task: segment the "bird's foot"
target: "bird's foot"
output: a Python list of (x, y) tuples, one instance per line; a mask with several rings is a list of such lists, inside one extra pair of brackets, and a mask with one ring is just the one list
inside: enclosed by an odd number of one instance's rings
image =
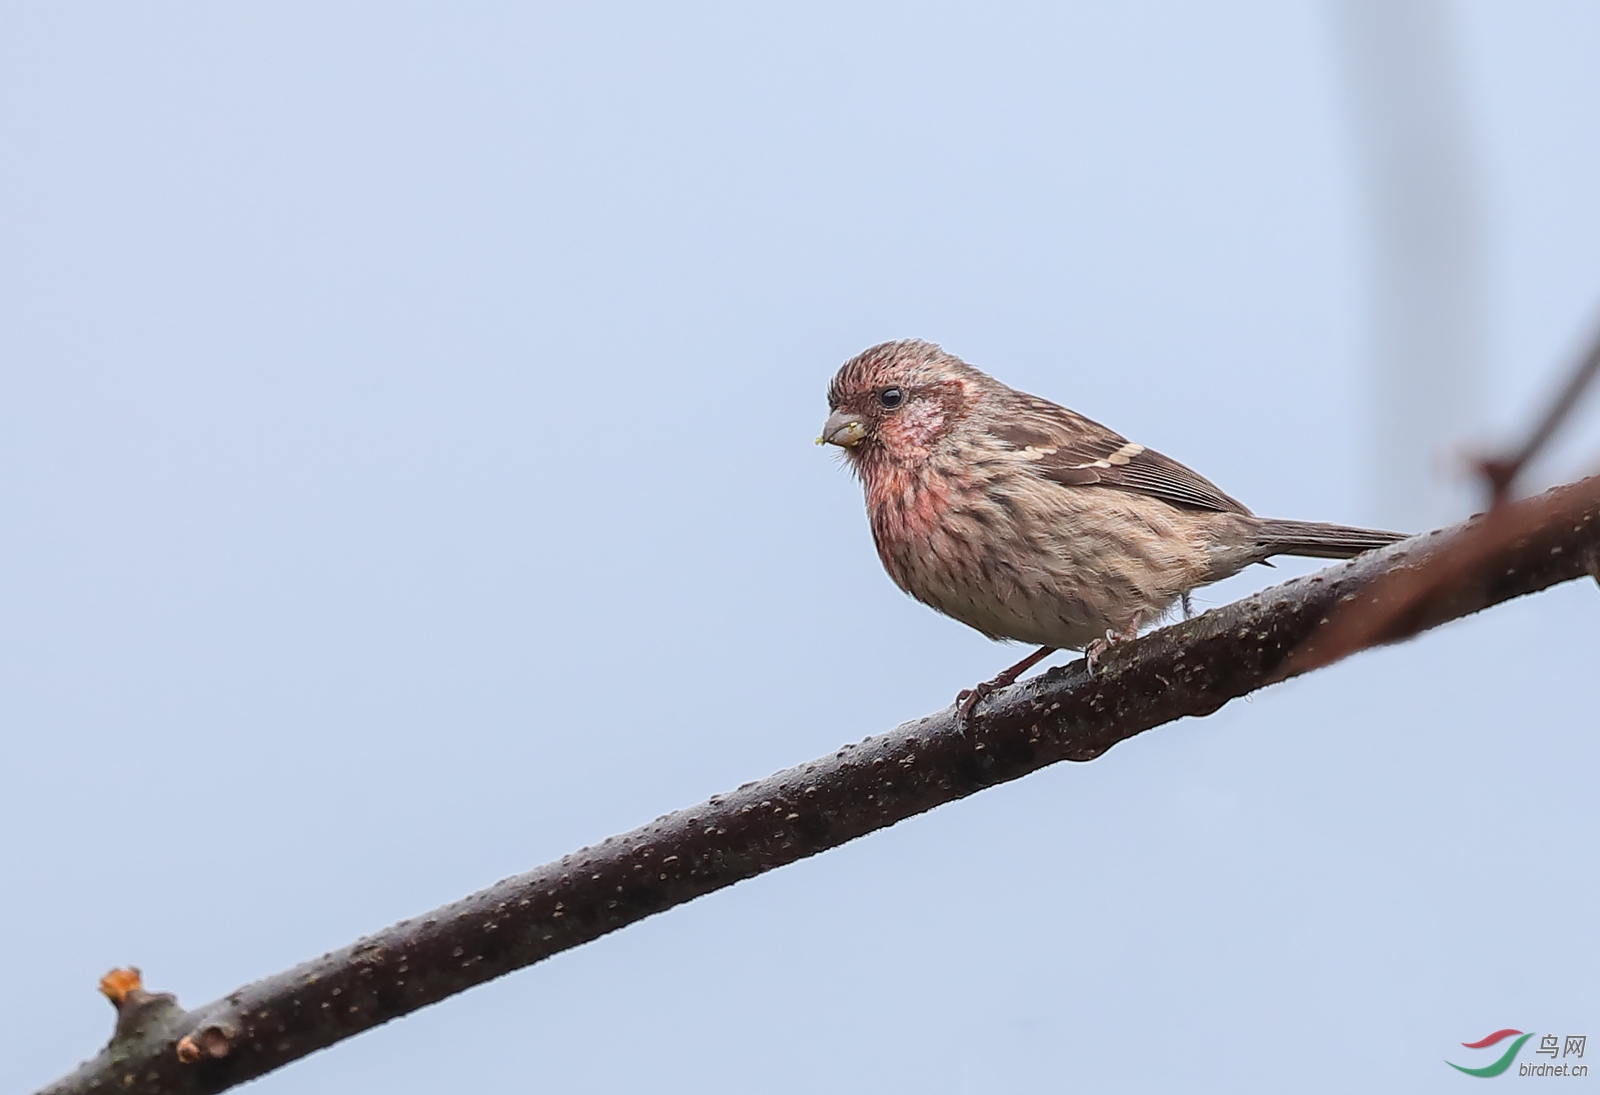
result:
[(997, 690), (1011, 685), (1023, 673), (1052, 653), (1056, 648), (1042, 647), (989, 680), (978, 684), (969, 689), (963, 689), (956, 697), (956, 722), (958, 731), (964, 733), (977, 704)]
[(1105, 637), (1093, 640), (1085, 649), (1088, 675), (1093, 678), (1097, 670), (1099, 660), (1112, 646), (1114, 639), (1114, 633), (1108, 630)]
[(978, 703), (992, 693), (998, 687), (1002, 687), (991, 680), (978, 684), (972, 688), (960, 690), (956, 698), (956, 720), (958, 730), (964, 733), (973, 711)]
[(1118, 632), (1112, 629), (1107, 629), (1103, 638), (1094, 639), (1085, 649), (1088, 673), (1091, 678), (1095, 675), (1100, 658), (1115, 645), (1131, 641), (1136, 638), (1140, 621), (1137, 615), (1134, 620), (1125, 631)]

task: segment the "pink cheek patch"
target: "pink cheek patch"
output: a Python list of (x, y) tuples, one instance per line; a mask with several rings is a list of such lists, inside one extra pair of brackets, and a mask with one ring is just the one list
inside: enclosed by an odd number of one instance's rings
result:
[(938, 437), (946, 419), (943, 409), (932, 403), (911, 408), (899, 415), (887, 419), (880, 428), (880, 433), (891, 447), (924, 450), (930, 449)]

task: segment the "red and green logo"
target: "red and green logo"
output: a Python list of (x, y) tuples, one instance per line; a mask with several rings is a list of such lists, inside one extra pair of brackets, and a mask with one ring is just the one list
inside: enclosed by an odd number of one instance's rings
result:
[(1524, 1044), (1533, 1034), (1508, 1028), (1496, 1031), (1477, 1041), (1462, 1043), (1465, 1048), (1481, 1049), (1493, 1046), (1509, 1038), (1516, 1038), (1499, 1058), (1491, 1063), (1482, 1067), (1472, 1068), (1446, 1061), (1451, 1067), (1468, 1075), (1487, 1078), (1497, 1076), (1508, 1070)]

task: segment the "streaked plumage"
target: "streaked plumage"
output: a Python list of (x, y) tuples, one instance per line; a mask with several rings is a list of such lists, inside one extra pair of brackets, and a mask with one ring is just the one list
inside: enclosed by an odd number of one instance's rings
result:
[(1159, 618), (1187, 592), (1281, 553), (1341, 559), (1401, 539), (1399, 534), (1333, 525), (1263, 519), (1192, 470), (1057, 404), (1010, 388), (929, 342), (905, 341), (875, 345), (841, 367), (829, 388), (830, 418), (822, 440), (840, 444), (863, 482), (872, 530), (882, 563), (895, 583), (915, 598), (995, 639), (1012, 639), (1052, 648), (1084, 649), (1110, 636), (1126, 637)]

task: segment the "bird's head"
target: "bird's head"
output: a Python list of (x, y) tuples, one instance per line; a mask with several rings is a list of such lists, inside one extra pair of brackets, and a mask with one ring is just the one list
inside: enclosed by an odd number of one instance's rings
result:
[(841, 446), (856, 470), (866, 472), (883, 463), (909, 468), (926, 462), (982, 396), (983, 374), (929, 342), (907, 340), (876, 345), (843, 364), (829, 386), (828, 399), (831, 412), (817, 443)]

